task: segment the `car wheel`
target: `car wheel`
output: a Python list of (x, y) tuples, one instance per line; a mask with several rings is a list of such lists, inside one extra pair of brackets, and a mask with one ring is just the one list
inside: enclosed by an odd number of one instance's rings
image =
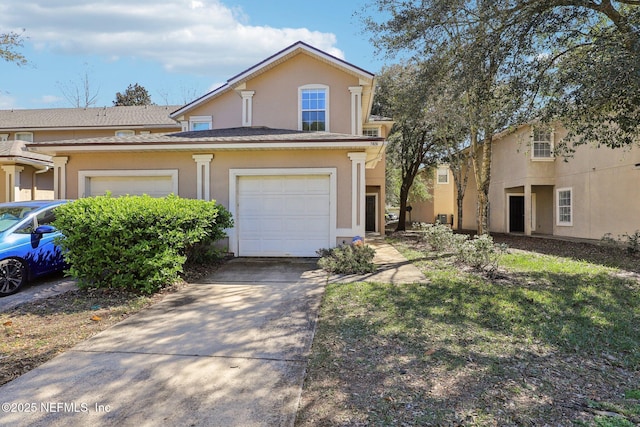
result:
[(13, 294), (19, 290), (26, 280), (26, 270), (23, 263), (19, 260), (14, 258), (9, 258), (0, 261), (0, 296), (5, 296)]

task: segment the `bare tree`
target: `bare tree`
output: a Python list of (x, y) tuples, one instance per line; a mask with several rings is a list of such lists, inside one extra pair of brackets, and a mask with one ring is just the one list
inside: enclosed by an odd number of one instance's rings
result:
[(89, 66), (85, 63), (85, 69), (83, 74), (78, 76), (78, 80), (74, 81), (69, 81), (65, 83), (57, 82), (58, 87), (67, 101), (75, 108), (88, 108), (94, 106), (98, 100), (99, 89), (95, 90), (95, 91), (91, 89)]

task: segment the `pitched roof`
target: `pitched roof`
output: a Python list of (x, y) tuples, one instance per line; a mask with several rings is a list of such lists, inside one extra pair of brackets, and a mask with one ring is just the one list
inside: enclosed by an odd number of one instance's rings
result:
[(342, 69), (356, 76), (369, 80), (373, 80), (375, 76), (374, 74), (350, 63), (307, 44), (301, 41), (299, 41), (286, 48), (253, 66), (232, 77), (223, 85), (171, 113), (171, 117), (177, 117), (211, 99), (231, 89), (240, 83), (248, 80), (268, 70), (294, 56), (302, 52), (312, 55), (321, 60), (331, 65)]
[(10, 140), (8, 141), (0, 141), (0, 162), (9, 159), (13, 159), (19, 163), (32, 163), (49, 165), (52, 164), (51, 159), (49, 156), (35, 152), (27, 151), (24, 141), (16, 140)]
[(126, 106), (91, 108), (24, 109), (0, 110), (0, 130), (10, 130), (14, 131), (27, 130), (65, 128), (132, 128), (153, 126), (163, 128), (176, 128), (180, 125), (169, 117), (169, 113), (179, 106), (174, 105), (168, 106), (161, 106), (151, 105), (149, 106)]
[(27, 143), (27, 147), (36, 151), (43, 149), (48, 146), (86, 146), (94, 147), (100, 145), (112, 145), (116, 146), (127, 145), (161, 145), (211, 143), (234, 143), (239, 142), (273, 143), (284, 142), (290, 143), (321, 142), (355, 142), (359, 143), (372, 141), (383, 142), (385, 138), (324, 132), (313, 132), (284, 129), (276, 129), (265, 127), (240, 127), (232, 128), (172, 133), (163, 133), (118, 137), (114, 136), (56, 141), (47, 141)]

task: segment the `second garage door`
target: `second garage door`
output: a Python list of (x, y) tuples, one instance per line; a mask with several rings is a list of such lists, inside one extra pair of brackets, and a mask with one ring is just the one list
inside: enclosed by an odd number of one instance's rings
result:
[(166, 174), (155, 172), (153, 174), (140, 172), (119, 175), (112, 172), (105, 174), (93, 171), (91, 172), (84, 172), (80, 177), (80, 183), (85, 185), (80, 187), (80, 193), (84, 196), (94, 196), (103, 195), (107, 192), (111, 192), (112, 196), (135, 195), (139, 195), (146, 194), (153, 197), (163, 197), (173, 193), (177, 193), (176, 177), (170, 173)]
[(317, 256), (316, 251), (321, 248), (329, 247), (330, 225), (330, 178), (325, 175), (296, 175), (292, 176), (241, 176), (238, 180), (238, 200), (236, 224), (238, 231), (239, 256), (285, 256), (302, 257)]

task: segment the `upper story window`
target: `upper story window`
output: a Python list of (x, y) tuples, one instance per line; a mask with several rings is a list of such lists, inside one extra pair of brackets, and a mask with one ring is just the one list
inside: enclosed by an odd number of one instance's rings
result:
[(299, 130), (308, 131), (329, 131), (329, 90), (328, 86), (322, 85), (306, 85), (299, 88)]
[(437, 170), (437, 183), (440, 184), (448, 184), (449, 182), (449, 169), (446, 167), (439, 167)]
[(115, 132), (115, 136), (118, 137), (122, 137), (131, 136), (135, 135), (135, 131), (131, 130), (118, 130)]
[(189, 118), (189, 131), (195, 131), (208, 130), (212, 129), (212, 116), (193, 116)]
[(562, 226), (572, 226), (572, 217), (573, 213), (572, 204), (572, 188), (561, 188), (556, 190), (557, 218), (557, 225)]
[(534, 128), (533, 134), (532, 149), (532, 159), (553, 159), (552, 131), (547, 128)]
[(380, 136), (379, 135), (379, 129), (377, 128), (364, 128), (363, 131), (363, 136), (376, 137)]
[(19, 132), (15, 133), (15, 140), (23, 141), (28, 142), (33, 142), (33, 133), (29, 132)]

